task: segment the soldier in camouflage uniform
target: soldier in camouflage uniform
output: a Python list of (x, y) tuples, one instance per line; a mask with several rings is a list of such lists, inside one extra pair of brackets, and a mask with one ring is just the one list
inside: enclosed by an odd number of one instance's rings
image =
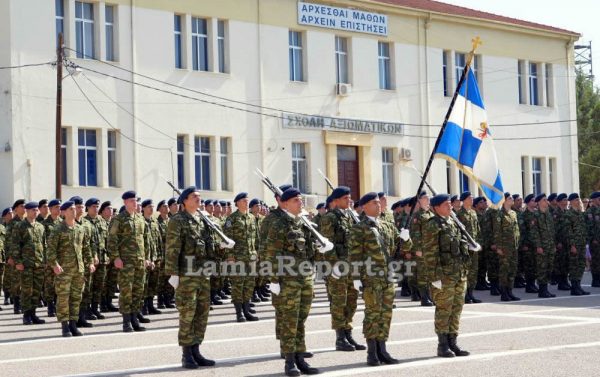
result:
[[(264, 216), (260, 214), (260, 199), (255, 198), (250, 201), (249, 206), (250, 212), (254, 217), (256, 223), (257, 245), (257, 251), (260, 250), (260, 243), (265, 241), (259, 238), (258, 235)], [(257, 276), (255, 279), (255, 292), (261, 302), (265, 302), (269, 301), (270, 293), (267, 286), (268, 281), (266, 277), (262, 276)], [(263, 261), (258, 253), (258, 257), (257, 266)]]
[(156, 315), (162, 313), (154, 305), (154, 296), (156, 295), (159, 276), (159, 267), (162, 261), (164, 261), (161, 236), (158, 221), (154, 216), (154, 205), (152, 199), (147, 199), (142, 202), (142, 211), (146, 225), (144, 241), (144, 247), (146, 255), (146, 259), (150, 261), (150, 265), (146, 268), (146, 281), (144, 287), (144, 301), (142, 307), (142, 314)]
[(388, 211), (387, 201), (387, 197), (385, 193), (383, 192), (379, 192), (378, 195), (379, 199), (381, 202), (381, 211), (380, 218), (384, 220), (393, 224), (394, 223), (394, 219), (393, 214), (389, 209)]
[(568, 194), (562, 193), (557, 196), (557, 207), (554, 211), (553, 215), (556, 235), (556, 244), (557, 250), (554, 262), (554, 275), (558, 285), (557, 290), (571, 291), (571, 286), (568, 278), (569, 268), (569, 252), (568, 248), (569, 242), (568, 236), (569, 232)]
[(545, 194), (540, 194), (534, 199), (538, 206), (538, 210), (527, 228), (530, 233), (529, 238), (531, 241), (531, 252), (535, 253), (537, 280), (539, 288), (538, 297), (543, 298), (549, 298), (556, 296), (548, 291), (548, 284), (553, 268), (554, 255), (556, 250), (555, 237), (555, 227), (553, 219), (549, 209), (549, 204)]
[(487, 201), (485, 197), (481, 196), (474, 199), (473, 204), (477, 215), (480, 231), (480, 242), (482, 249), (479, 253), (479, 261), (477, 282), (475, 290), (484, 291), (491, 289), (489, 283), (487, 280), (487, 248), (490, 243), (489, 239), (492, 235), (485, 233), (483, 228), (485, 215), (487, 211), (488, 207)]
[[(395, 225), (398, 230), (409, 227), (407, 223), (410, 212), (410, 206), (411, 198), (405, 198), (407, 199), (400, 200), (398, 206), (400, 210), (396, 216), (395, 214)], [(409, 280), (408, 276), (403, 276), (401, 281), (398, 283), (401, 289), (400, 293), (401, 297), (408, 297), (412, 295), (412, 293), (409, 284)], [(406, 259), (406, 254), (405, 256), (401, 251), (400, 255), (400, 259), (405, 263), (410, 261), (410, 259)], [(410, 249), (408, 249), (408, 255), (410, 255)], [(411, 243), (412, 246), (412, 240)]]
[(588, 242), (592, 259), (591, 264), (592, 282), (591, 287), (600, 287), (600, 191), (591, 193), (590, 198), (591, 203), (585, 214), (588, 230)]
[[(273, 294), (280, 297), (271, 301), (280, 315), (276, 320), (276, 330), (279, 336), (281, 353), (285, 356), (285, 364), (284, 371), (287, 376), (299, 376), (301, 372), (305, 374), (316, 374), (320, 372), (316, 369), (311, 367), (305, 360), (306, 345), (305, 340), (305, 323), (309, 313), (313, 297), (313, 277), (314, 249), (312, 235), (309, 230), (305, 228), (299, 218), (302, 210), (302, 199), (299, 190), (291, 187), (284, 191), (279, 203), (282, 209), (275, 221), (270, 220), (265, 247), (265, 256), (271, 267), (270, 276), (270, 288)], [(280, 267), (280, 262), (286, 264), (289, 268)], [(319, 252), (325, 252), (327, 248), (321, 248)]]
[(429, 196), (424, 190), (419, 195), (412, 222), (410, 225), (410, 232), (413, 243), (412, 249), (409, 253), (405, 253), (405, 257), (417, 263), (412, 269), (412, 276), (409, 277), (409, 283), (413, 296), (412, 301), (418, 300), (418, 295), (420, 295), (421, 306), (433, 306), (427, 281), (424, 274), (419, 274), (419, 268), (423, 261), (423, 230), (426, 224), (433, 214), (430, 210)]
[[(106, 269), (106, 278), (102, 292), (101, 311), (106, 312), (118, 312), (118, 308), (112, 304), (113, 295), (117, 292), (118, 271), (110, 259), (110, 255), (107, 248), (108, 263)], [(107, 225), (107, 232), (112, 222), (113, 214), (112, 202), (108, 201), (104, 201), (100, 207), (99, 211), (101, 216)], [(108, 240), (108, 233), (107, 238)]]
[(587, 235), (587, 228), (585, 222), (585, 216), (583, 212), (581, 200), (578, 193), (571, 193), (568, 198), (570, 205), (567, 217), (568, 224), (566, 228), (568, 236), (568, 242), (567, 249), (569, 253), (569, 274), (571, 285), (571, 295), (577, 296), (590, 294), (590, 292), (584, 291), (581, 286), (581, 281), (585, 268), (585, 259)]
[(104, 220), (99, 214), (100, 199), (95, 198), (91, 198), (86, 201), (85, 205), (87, 213), (84, 218), (87, 222), (90, 230), (90, 244), (92, 255), (96, 257), (98, 262), (95, 270), (91, 277), (90, 288), (90, 296), (91, 304), (87, 309), (89, 313), (99, 319), (105, 319), (104, 315), (100, 313), (99, 308), (106, 278), (106, 267), (109, 262), (109, 259), (106, 248), (106, 243), (108, 232), (108, 226)]
[[(165, 274), (170, 275), (172, 284), (175, 288), (177, 308), (179, 312), (179, 323), (178, 342), (182, 349), (182, 367), (188, 369), (196, 369), (200, 366), (213, 366), (216, 362), (205, 358), (200, 354), (199, 346), (203, 342), (210, 308), (210, 278), (202, 270), (206, 262), (213, 260), (214, 256), (210, 255), (205, 246), (210, 237), (203, 222), (197, 212), (200, 206), (200, 193), (196, 187), (188, 187), (180, 194), (179, 203), (183, 205), (184, 210), (171, 217), (168, 223), (166, 241)], [(201, 273), (197, 273), (200, 269)]]
[(318, 227), (320, 229), (321, 220), (325, 215), (327, 213), (327, 209), (325, 206), (325, 202), (320, 202), (316, 207), (317, 212), (318, 212), (312, 220)]
[[(0, 290), (2, 290), (3, 286), (4, 273), (5, 267), (5, 244), (6, 230), (2, 220), (0, 223)], [(5, 305), (8, 304), (8, 297), (7, 292), (8, 291), (4, 290), (5, 298)], [(8, 209), (3, 210), (3, 217), (8, 213)], [(0, 306), (0, 312), (2, 309)]]
[(15, 268), (20, 273), (21, 287), (21, 300), (23, 312), (23, 324), (27, 325), (36, 324), (42, 324), (46, 322), (39, 318), (35, 313), (41, 293), (44, 277), (45, 251), (45, 243), (44, 226), (36, 221), (39, 211), (39, 202), (28, 202), (25, 206), (26, 214), (26, 218), (15, 226), (11, 235), (11, 247)]
[(332, 327), (336, 332), (336, 350), (343, 351), (365, 350), (366, 347), (355, 342), (352, 336), (352, 321), (357, 307), (358, 291), (354, 289), (351, 277), (341, 273), (336, 264), (341, 263), (346, 264), (349, 259), (349, 233), (353, 223), (348, 212), (350, 197), (350, 188), (342, 186), (333, 190), (330, 196), (335, 208), (327, 213), (321, 220), (320, 233), (334, 243), (334, 249), (324, 254), (324, 260), (333, 266), (333, 271), (328, 277), (328, 296), (330, 300), (330, 307)]
[(493, 243), (496, 247), (499, 263), (499, 288), (502, 301), (518, 301), (521, 299), (513, 295), (512, 291), (517, 270), (519, 238), (520, 236), (519, 229), (519, 225), (516, 212), (511, 209), (514, 203), (513, 199), (509, 193), (505, 193), (502, 208), (498, 211), (494, 221)]
[(536, 269), (536, 262), (535, 247), (532, 240), (533, 226), (537, 212), (537, 202), (535, 202), (535, 195), (529, 193), (525, 198), (526, 209), (521, 214), (520, 219), (520, 229), (521, 235), (520, 250), (523, 255), (523, 269), (526, 282), (525, 293), (539, 293), (539, 289), (535, 283), (537, 274)]
[(438, 337), (437, 356), (442, 357), (468, 356), (469, 352), (461, 349), (457, 344), (461, 313), (463, 308), (467, 279), (468, 269), (471, 264), (468, 246), (457, 225), (450, 217), (451, 210), (450, 196), (446, 194), (438, 194), (431, 199), (431, 204), (434, 214), (425, 225), (423, 232), (423, 272), (431, 283), (433, 297), (436, 303), (435, 316), (435, 331)]
[(25, 217), (25, 199), (19, 199), (14, 202), (12, 207), (14, 215), (13, 219), (6, 225), (6, 237), (5, 256), (7, 261), (8, 271), (8, 285), (10, 290), (9, 294), (12, 299), (13, 303), (14, 314), (22, 314), (21, 299), (21, 276), (19, 271), (15, 267), (13, 254), (17, 251), (13, 250), (12, 235), (13, 230)]
[(248, 209), (249, 201), (247, 193), (243, 192), (237, 195), (234, 200), (238, 210), (228, 217), (224, 225), (224, 233), (235, 242), (234, 248), (229, 250), (227, 254), (227, 262), (239, 272), (239, 276), (232, 275), (230, 278), (232, 285), (232, 302), (235, 308), (237, 321), (240, 322), (259, 320), (249, 310), (255, 284), (255, 277), (249, 273), (256, 270), (256, 263), (258, 258), (257, 249), (257, 231), (256, 222), (253, 215), (249, 213)]
[(498, 209), (492, 208), (488, 208), (484, 214), (480, 225), (480, 229), (483, 235), (488, 235), (483, 237), (484, 244), (483, 249), (486, 254), (487, 263), (486, 266), (488, 279), (490, 283), (490, 295), (495, 296), (500, 296), (499, 283), (499, 262), (498, 255), (496, 251), (496, 246), (494, 243), (494, 231), (495, 219), (498, 214)]
[(169, 276), (165, 273), (166, 243), (166, 236), (169, 219), (168, 205), (164, 199), (157, 204), (157, 211), (160, 213), (157, 219), (158, 227), (160, 232), (162, 245), (162, 261), (164, 262), (159, 265), (159, 275), (157, 289), (158, 298), (157, 299), (158, 309), (163, 309), (167, 308), (171, 309), (176, 307), (171, 303), (171, 299), (174, 298), (174, 291), (172, 286), (168, 282)]
[[(44, 298), (47, 303), (47, 309), (48, 317), (56, 317), (56, 297), (54, 279), (55, 281), (55, 275), (53, 270), (53, 266), (46, 262), (45, 266), (44, 287)], [(60, 211), (61, 201), (57, 199), (53, 199), (48, 203), (49, 211), (49, 215), (42, 223), (45, 229), (46, 242), (51, 234), (53, 228), (62, 222), (62, 218), (60, 216)]]
[[(481, 243), (479, 223), (478, 221), (477, 214), (473, 209), (473, 196), (469, 191), (465, 191), (460, 195), (459, 199), (462, 204), (461, 208), (458, 210), (457, 217), (459, 220), (465, 227), (467, 231), (477, 242)], [(479, 260), (478, 259), (479, 251), (469, 251), (471, 259), (471, 266), (469, 269), (468, 276), (467, 289), (465, 299), (465, 303), (481, 303), (481, 301), (473, 296), (473, 291), (477, 282)]]
[(57, 319), (62, 324), (62, 337), (79, 336), (83, 335), (77, 328), (76, 323), (78, 319), (84, 281), (84, 270), (95, 271), (93, 262), (88, 233), (84, 228), (75, 222), (75, 206), (73, 202), (67, 201), (61, 205), (60, 209), (64, 212), (65, 219), (54, 226), (48, 239), (47, 256), (48, 262), (56, 276), (54, 282), (57, 295)]
[[(225, 279), (219, 271), (215, 271), (215, 273), (210, 276), (211, 294), (210, 293), (211, 301), (211, 305), (221, 305), (225, 304), (220, 300), (228, 298), (223, 291)], [(223, 249), (219, 247), (220, 239), (217, 233), (210, 231), (211, 241), (209, 246), (214, 248), (214, 258), (219, 264), (225, 260)], [(222, 224), (221, 220), (213, 216), (214, 210), (214, 201), (208, 198), (205, 202), (205, 208), (208, 217), (216, 227), (222, 230)]]
[[(380, 217), (381, 203), (376, 193), (372, 192), (364, 195), (360, 200), (365, 216), (361, 222), (352, 226), (348, 244), (350, 255), (350, 261), (353, 265), (358, 267), (358, 276), (354, 276), (353, 286), (358, 291), (363, 289), (363, 297), (365, 304), (365, 312), (363, 324), (363, 333), (367, 342), (367, 365), (376, 366), (381, 363), (390, 364), (396, 364), (400, 361), (395, 359), (387, 352), (386, 345), (389, 335), (395, 291), (395, 285), (392, 279), (394, 271), (390, 271), (390, 264), (394, 258), (396, 251), (396, 246), (400, 241), (401, 234), (392, 223), (385, 221)], [(402, 234), (403, 240), (409, 241), (408, 231), (403, 229)], [(404, 242), (406, 252), (410, 249), (410, 242)], [(371, 263), (368, 269), (366, 263)]]
[(9, 271), (7, 263), (7, 255), (6, 251), (8, 248), (10, 243), (10, 239), (6, 240), (6, 227), (8, 223), (12, 221), (13, 216), (12, 207), (7, 207), (2, 212), (2, 220), (1, 218), (0, 223), (2, 226), (2, 236), (3, 240), (2, 257), (2, 263), (0, 263), (0, 287), (4, 295), (4, 305), (9, 305), (10, 301), (10, 289), (8, 285), (9, 281)]
[(512, 196), (514, 203), (512, 209), (516, 213), (519, 225), (520, 235), (519, 239), (518, 254), (517, 272), (515, 277), (514, 288), (522, 288), (526, 287), (526, 280), (524, 274), (524, 253), (521, 249), (524, 236), (521, 232), (522, 226), (522, 215), (525, 209), (524, 204), (523, 206), (524, 200), (519, 194), (513, 194)]
[(109, 228), (109, 233), (107, 241), (107, 248), (114, 265), (119, 271), (118, 283), (120, 291), (119, 300), (119, 311), (122, 315), (123, 325), (123, 332), (140, 331), (145, 331), (144, 327), (140, 326), (138, 316), (142, 301), (146, 267), (150, 265), (150, 261), (145, 259), (144, 239), (145, 227), (143, 216), (137, 213), (136, 192), (127, 190), (122, 196), (125, 206), (125, 210), (114, 218)]

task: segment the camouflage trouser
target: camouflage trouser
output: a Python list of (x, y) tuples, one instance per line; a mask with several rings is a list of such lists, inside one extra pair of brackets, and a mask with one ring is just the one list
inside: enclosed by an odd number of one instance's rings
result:
[(210, 278), (210, 286), (211, 290), (219, 290), (222, 288), (223, 284), (223, 279), (221, 276), (217, 275), (212, 275)]
[(46, 266), (44, 270), (44, 292), (43, 294), (45, 301), (54, 301), (56, 295), (55, 288), (55, 275), (53, 270), (51, 266)]
[(305, 322), (307, 318), (311, 307), (313, 296), (313, 280), (312, 276), (294, 278), (282, 279), (280, 296), (277, 301), (277, 305), (280, 310), (279, 331), (280, 348), (283, 353), (306, 352), (305, 335)]
[(101, 303), (104, 291), (108, 264), (98, 264), (94, 273), (93, 278), (91, 292), (91, 301), (94, 303)]
[(569, 273), (569, 260), (570, 250), (566, 248), (566, 243), (562, 243), (562, 247), (558, 247), (554, 257), (553, 266), (553, 270), (556, 276), (563, 278), (567, 278)]
[(173, 288), (168, 282), (170, 275), (166, 275), (165, 272), (164, 263), (161, 263), (161, 265), (159, 271), (159, 275), (157, 287), (157, 291), (159, 295), (175, 296), (174, 295), (175, 293)]
[(237, 276), (231, 276), (230, 279), (232, 287), (232, 291), (231, 300), (233, 304), (239, 304), (250, 301), (253, 295), (255, 284), (255, 276), (249, 276), (250, 271), (252, 270), (252, 266), (255, 266), (255, 262), (247, 262), (237, 261), (235, 265), (241, 266), (243, 262), (243, 269), (241, 270), (237, 269), (237, 271), (241, 271), (246, 273), (242, 273)]
[(477, 282), (479, 262), (479, 256), (480, 252), (477, 252), (469, 250), (470, 260), (471, 260), (471, 264), (468, 271), (468, 288), (470, 289), (474, 289)]
[(525, 278), (525, 265), (524, 267), (525, 261), (524, 262), (525, 257), (525, 251), (521, 248), (519, 248), (517, 263), (516, 276)]
[(486, 279), (487, 273), (487, 264), (488, 256), (485, 248), (481, 248), (483, 249), (479, 251), (478, 260), (478, 280), (484, 281)]
[(158, 262), (152, 270), (148, 269), (146, 272), (147, 280), (144, 288), (144, 297), (154, 297), (157, 293), (157, 288), (160, 271), (160, 262)]
[(585, 269), (585, 256), (586, 250), (585, 245), (576, 245), (576, 252), (572, 253), (569, 246), (568, 252), (569, 254), (569, 278), (576, 280), (581, 280)]
[(549, 247), (543, 247), (543, 254), (535, 253), (536, 261), (536, 278), (539, 284), (547, 284), (550, 276), (553, 270), (553, 266), (555, 258), (555, 249), (554, 245), (549, 245)]
[(280, 340), (280, 336), (281, 330), (280, 331), (281, 323), (281, 311), (282, 313), (281, 306), (281, 294), (275, 295), (277, 294), (272, 294), (271, 296), (272, 300), (271, 301), (275, 311), (275, 335), (277, 340)]
[(499, 272), (499, 261), (497, 251), (490, 249), (487, 250), (487, 269), (488, 279), (491, 281), (496, 280), (500, 277), (498, 276)]
[(534, 280), (537, 275), (537, 260), (535, 247), (531, 246), (522, 247), (527, 249), (520, 252), (523, 256), (523, 272), (526, 279), (530, 280)]
[(116, 291), (118, 280), (119, 270), (114, 267), (114, 263), (111, 261), (107, 266), (106, 278), (103, 293), (103, 297), (107, 298), (111, 297)]
[(438, 289), (432, 285), (431, 289), (433, 299), (436, 305), (434, 322), (436, 334), (458, 334), (460, 322), (460, 318), (464, 304), (464, 299), (466, 287), (466, 275), (458, 279), (454, 277), (448, 277), (444, 276), (442, 279), (442, 288)]
[(41, 294), (44, 277), (44, 267), (27, 267), (22, 271), (20, 272), (21, 290), (21, 304), (23, 311), (31, 310), (37, 308)]
[(179, 323), (178, 342), (180, 346), (189, 346), (197, 344), (201, 344), (204, 338), (210, 307), (210, 283), (209, 278), (201, 276), (181, 276), (175, 293), (177, 309), (179, 313)]
[(367, 340), (387, 341), (389, 334), (395, 291), (394, 283), (388, 281), (384, 279), (378, 280), (373, 280), (364, 281), (363, 299), (365, 303), (363, 326), (363, 334)]
[(499, 283), (500, 287), (512, 288), (514, 283), (515, 278), (517, 269), (518, 256), (518, 252), (516, 250), (502, 249), (503, 255), (498, 255), (498, 259), (499, 265), (498, 275)]
[(61, 322), (71, 320), (77, 320), (79, 311), (83, 288), (84, 280), (84, 274), (76, 272), (74, 273), (64, 273), (64, 272), (56, 276), (54, 281), (57, 298), (56, 309), (58, 322)]
[(21, 273), (17, 270), (16, 269), (14, 265), (13, 266), (9, 266), (8, 270), (9, 274), (8, 273), (9, 281), (10, 293), (11, 297), (15, 297), (20, 296), (21, 290)]
[(0, 290), (1, 292), (4, 287), (4, 281), (5, 263), (0, 263)]
[(354, 288), (352, 279), (348, 276), (343, 276), (338, 279), (332, 278), (329, 284), (328, 289), (329, 296), (331, 297), (330, 304), (330, 308), (332, 324), (332, 329), (336, 330), (343, 329), (351, 330), (353, 317), (356, 311), (357, 305), (358, 293)]
[(412, 289), (414, 288), (421, 289), (427, 288), (428, 283), (426, 279), (424, 274), (419, 273), (419, 269), (423, 264), (423, 258), (414, 256), (412, 260), (416, 263), (412, 267), (411, 271), (412, 273), (408, 278), (409, 287)]
[(119, 300), (119, 311), (121, 314), (136, 313), (140, 310), (142, 304), (143, 298), (145, 275), (144, 261), (141, 260), (137, 261), (128, 261), (119, 272), (118, 281), (120, 291)]
[(91, 290), (92, 284), (94, 277), (94, 273), (90, 272), (88, 268), (85, 268), (84, 279), (84, 283), (80, 307), (83, 310), (87, 309), (91, 302)]
[(600, 241), (595, 240), (591, 242), (590, 247), (590, 252), (592, 257), (591, 264), (591, 272), (594, 274), (600, 274)]

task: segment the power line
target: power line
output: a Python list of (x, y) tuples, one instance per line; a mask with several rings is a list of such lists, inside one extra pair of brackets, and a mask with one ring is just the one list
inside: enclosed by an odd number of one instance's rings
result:
[(56, 64), (55, 60), (54, 62), (50, 62), (36, 63), (27, 64), (12, 66), (0, 66), (0, 70), (11, 69), (16, 69), (30, 67), (35, 67), (45, 65), (49, 65)]

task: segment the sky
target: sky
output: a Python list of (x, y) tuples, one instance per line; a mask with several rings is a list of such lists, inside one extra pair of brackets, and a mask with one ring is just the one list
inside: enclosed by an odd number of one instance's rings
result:
[(583, 34), (576, 44), (587, 44), (592, 40), (592, 56), (594, 64), (595, 85), (600, 86), (600, 1), (596, 0), (480, 0), (438, 0), (442, 2), (466, 7), (474, 9), (557, 27)]

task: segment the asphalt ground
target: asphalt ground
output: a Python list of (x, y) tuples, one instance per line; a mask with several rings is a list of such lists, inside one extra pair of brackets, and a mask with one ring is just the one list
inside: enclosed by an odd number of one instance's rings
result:
[[(315, 355), (309, 362), (327, 376), (367, 375), (380, 376), (583, 376), (597, 376), (600, 356), (600, 288), (589, 288), (590, 276), (586, 273), (583, 285), (592, 295), (575, 297), (551, 287), (557, 298), (540, 299), (534, 294), (526, 294), (522, 288), (513, 290), (523, 301), (504, 303), (484, 292), (475, 292), (485, 303), (465, 305), (458, 344), (471, 352), (471, 356), (448, 359), (436, 357), (437, 339), (433, 330), (433, 308), (426, 308), (397, 295), (388, 349), (391, 354), (402, 361), (397, 365), (374, 367), (366, 366), (366, 351), (340, 352), (334, 349), (335, 334), (332, 330), (326, 294), (322, 284), (316, 284), (313, 306), (306, 327), (307, 346)], [(24, 326), (20, 315), (13, 314), (11, 306), (4, 306), (0, 314), (0, 376), (275, 376), (283, 374), (283, 361), (279, 357), (279, 345), (274, 336), (274, 310), (269, 302), (257, 304), (258, 322), (237, 323), (232, 305), (215, 306), (209, 317), (209, 324), (201, 350), (204, 356), (217, 360), (215, 367), (192, 370), (183, 370), (180, 363), (181, 351), (177, 344), (177, 309), (163, 310), (163, 314), (152, 316), (145, 333), (121, 333), (121, 316), (117, 313), (107, 313), (107, 319), (93, 321), (95, 328), (83, 329), (84, 337), (64, 338), (60, 337), (60, 327), (55, 318), (47, 318), (45, 308), (37, 309), (48, 322), (43, 325)], [(361, 329), (364, 307), (361, 299), (354, 321), (354, 338), (364, 344)]]

